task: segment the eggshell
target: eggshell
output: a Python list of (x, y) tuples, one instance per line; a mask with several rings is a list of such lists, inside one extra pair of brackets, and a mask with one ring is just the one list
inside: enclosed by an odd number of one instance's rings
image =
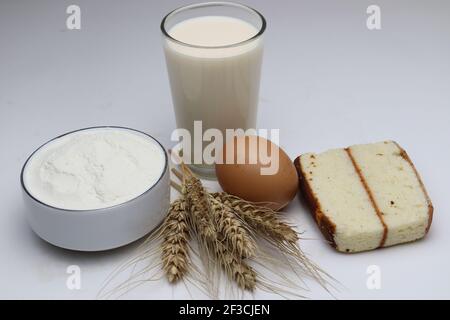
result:
[[(296, 170), (291, 160), (285, 152), (275, 144), (261, 137), (253, 136), (240, 136), (235, 137), (224, 145), (221, 153), (218, 159), (223, 159), (222, 164), (216, 163), (215, 168), (218, 181), (223, 190), (228, 193), (239, 197), (247, 201), (258, 202), (265, 206), (275, 210), (279, 210), (286, 206), (296, 195), (298, 188), (298, 183)], [(261, 169), (271, 167), (271, 163), (264, 162), (264, 155), (274, 155), (272, 160), (275, 161), (276, 150), (278, 151), (279, 168), (272, 175), (262, 174)], [(227, 151), (227, 146), (231, 143), (235, 144), (228, 147), (231, 151), (234, 146), (234, 157)], [(268, 146), (266, 152), (262, 152), (260, 157), (260, 151), (264, 151), (264, 146)], [(268, 152), (272, 148), (273, 153)], [(240, 163), (236, 160), (240, 159)], [(277, 168), (274, 164), (273, 168)]]

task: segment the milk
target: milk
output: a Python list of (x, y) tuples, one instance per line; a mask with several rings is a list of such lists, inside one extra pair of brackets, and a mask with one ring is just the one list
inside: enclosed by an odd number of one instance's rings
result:
[(174, 26), (169, 31), (169, 33), (173, 38), (185, 43), (198, 46), (214, 47), (221, 46), (234, 45), (246, 40), (257, 34), (258, 30), (254, 26), (247, 22), (236, 18), (223, 16), (203, 16), (182, 21)]
[(168, 32), (170, 36), (184, 44), (165, 38), (164, 47), (176, 118), (178, 128), (186, 128), (193, 134), (193, 125), (195, 120), (202, 120), (203, 130), (210, 128), (217, 128), (224, 133), (226, 129), (247, 128), (255, 128), (256, 124), (261, 62), (263, 50), (263, 42), (261, 37), (247, 41), (258, 33), (257, 28), (248, 22), (236, 18), (221, 16), (203, 16), (185, 20), (174, 25)]

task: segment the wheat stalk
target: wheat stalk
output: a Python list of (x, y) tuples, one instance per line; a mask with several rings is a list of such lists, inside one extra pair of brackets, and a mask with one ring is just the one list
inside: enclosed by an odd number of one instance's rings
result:
[(168, 214), (163, 224), (161, 233), (163, 238), (161, 245), (161, 254), (163, 266), (163, 269), (169, 282), (174, 283), (180, 280), (187, 273), (189, 264), (189, 247), (188, 243), (189, 239), (189, 227), (187, 214), (181, 200), (176, 200), (171, 205), (169, 209)]
[[(237, 256), (238, 249), (233, 245), (231, 249), (226, 245), (227, 241), (224, 241), (226, 237), (232, 238), (232, 235), (224, 236), (218, 229), (219, 227), (215, 223), (214, 215), (218, 212), (214, 212), (211, 199), (208, 192), (206, 191), (201, 182), (184, 164), (182, 164), (183, 178), (182, 193), (192, 217), (193, 226), (195, 230), (200, 244), (208, 256), (207, 262), (212, 258), (216, 258), (228, 276), (235, 281), (240, 288), (253, 291), (256, 286), (256, 272), (242, 260), (241, 256)], [(222, 220), (222, 228), (226, 231), (226, 224)], [(229, 227), (227, 231), (232, 231)], [(212, 253), (212, 257), (209, 257), (210, 253)]]

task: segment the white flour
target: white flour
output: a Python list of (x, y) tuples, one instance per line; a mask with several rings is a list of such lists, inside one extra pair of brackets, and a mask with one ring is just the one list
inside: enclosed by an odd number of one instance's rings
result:
[(36, 152), (29, 161), (24, 172), (24, 184), (29, 193), (42, 202), (55, 207), (74, 210), (81, 210), (105, 208), (125, 202), (139, 196), (155, 184), (162, 174), (165, 166), (165, 157), (164, 152), (156, 142), (147, 136), (131, 130), (115, 128), (94, 128), (73, 133), (54, 140)]

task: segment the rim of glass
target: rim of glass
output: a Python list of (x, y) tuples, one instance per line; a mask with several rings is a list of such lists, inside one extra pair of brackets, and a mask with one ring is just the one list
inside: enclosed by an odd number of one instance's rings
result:
[[(190, 47), (195, 48), (207, 49), (211, 49), (230, 48), (239, 46), (250, 42), (258, 38), (265, 32), (266, 26), (266, 21), (264, 17), (260, 12), (253, 8), (243, 4), (234, 2), (220, 1), (216, 1), (212, 2), (207, 2), (192, 4), (180, 7), (169, 12), (163, 19), (160, 26), (162, 32), (164, 36), (172, 41), (181, 45)], [(217, 46), (211, 46), (197, 45), (184, 42), (177, 39), (171, 36), (166, 29), (165, 25), (167, 20), (178, 13), (184, 11), (189, 10), (196, 9), (200, 7), (207, 7), (210, 6), (229, 6), (244, 9), (252, 12), (256, 14), (261, 20), (261, 26), (258, 32), (253, 36), (245, 40), (235, 43), (227, 45)]]

